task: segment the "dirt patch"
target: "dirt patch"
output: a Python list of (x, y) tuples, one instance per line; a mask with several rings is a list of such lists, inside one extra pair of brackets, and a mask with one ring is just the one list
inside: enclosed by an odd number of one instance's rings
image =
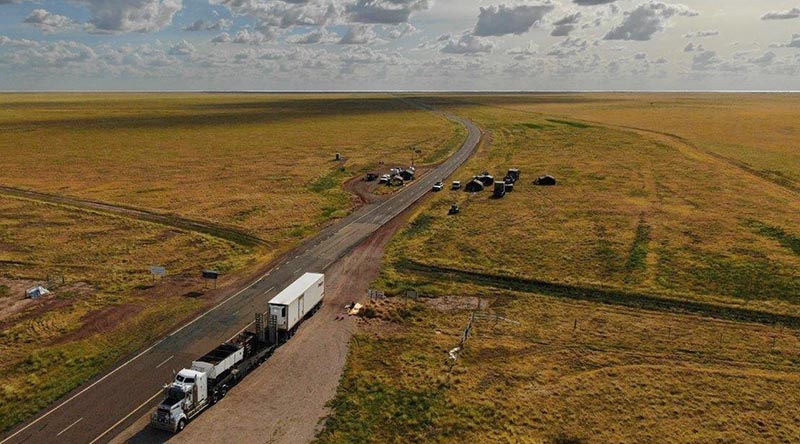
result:
[[(384, 184), (380, 184), (377, 180), (369, 182), (365, 180), (366, 175), (361, 175), (348, 181), (344, 185), (344, 189), (353, 195), (354, 203), (358, 205), (368, 204), (382, 201), (386, 199), (395, 192), (402, 189), (402, 187), (389, 187)], [(436, 165), (424, 165), (416, 168), (416, 175), (418, 179), (422, 177), (434, 169)], [(381, 166), (381, 168), (377, 168), (370, 171), (379, 175), (389, 174), (389, 169), (385, 166)]]
[(385, 185), (379, 184), (377, 180), (369, 182), (365, 180), (363, 176), (359, 176), (348, 181), (344, 184), (344, 189), (353, 195), (354, 202), (358, 205), (361, 205), (376, 202), (385, 199), (385, 197), (374, 194), (376, 189)]
[(18, 279), (19, 280), (0, 279), (0, 284), (8, 288), (7, 297), (0, 297), (0, 331), (18, 322), (33, 318), (49, 311), (70, 305), (75, 298), (61, 298), (62, 295), (85, 295), (93, 292), (94, 288), (84, 282), (76, 282), (50, 289), (51, 293), (36, 299), (30, 299), (25, 296), (26, 290), (42, 283), (41, 281)]
[(88, 313), (80, 319), (81, 327), (74, 331), (57, 338), (52, 344), (54, 345), (66, 343), (83, 339), (102, 333), (116, 330), (124, 321), (136, 315), (143, 310), (143, 306), (132, 304), (124, 304), (122, 305), (105, 307), (99, 310)]
[[(468, 310), (473, 310), (477, 308), (480, 299), (476, 297), (465, 297), (445, 296), (442, 297), (424, 300), (425, 305), (431, 308), (445, 313), (460, 312)], [(482, 300), (481, 305), (485, 307), (487, 304), (487, 300)]]

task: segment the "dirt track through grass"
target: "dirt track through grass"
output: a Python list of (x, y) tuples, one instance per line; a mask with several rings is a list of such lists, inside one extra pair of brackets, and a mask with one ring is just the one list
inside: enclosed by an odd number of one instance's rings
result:
[(45, 193), (4, 186), (0, 186), (0, 194), (12, 197), (21, 198), (35, 201), (111, 214), (143, 221), (156, 223), (180, 229), (209, 235), (249, 247), (264, 245), (265, 241), (246, 232), (207, 221), (192, 220), (175, 215), (159, 214), (147, 210), (66, 196)]
[(560, 298), (592, 302), (658, 312), (685, 313), (700, 315), (723, 320), (751, 322), (800, 329), (800, 316), (778, 314), (742, 307), (713, 304), (700, 301), (692, 301), (687, 298), (680, 299), (641, 293), (633, 293), (616, 290), (584, 287), (538, 280), (466, 271), (453, 268), (432, 266), (411, 261), (405, 261), (394, 266), (401, 270), (435, 279), (445, 278), (450, 281), (481, 285), (497, 291), (510, 290)]

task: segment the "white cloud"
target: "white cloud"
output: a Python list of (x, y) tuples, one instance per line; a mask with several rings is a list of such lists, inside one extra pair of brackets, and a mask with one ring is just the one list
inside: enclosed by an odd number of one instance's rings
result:
[(140, 32), (144, 33), (157, 31), (162, 29), (171, 23), (175, 13), (182, 9), (182, 0), (76, 0), (78, 4), (85, 5), (91, 13), (90, 25), (93, 32), (102, 33), (135, 32)]
[(243, 44), (258, 45), (270, 39), (268, 38), (270, 37), (258, 31), (250, 31), (247, 27), (237, 32), (235, 36), (232, 37), (231, 43), (239, 44)]
[(286, 42), (292, 44), (307, 44), (330, 43), (336, 42), (340, 37), (335, 33), (330, 32), (324, 28), (320, 28), (305, 34), (299, 34), (291, 36), (286, 39)]
[(757, 65), (763, 67), (770, 65), (774, 62), (776, 58), (776, 53), (769, 51), (758, 57), (750, 59), (749, 63)]
[(765, 14), (760, 18), (763, 20), (777, 20), (794, 19), (800, 17), (800, 7), (796, 7), (789, 10), (780, 12), (769, 12)]
[(76, 27), (77, 23), (65, 16), (49, 12), (43, 9), (35, 9), (25, 18), (24, 23), (30, 24), (39, 28), (44, 32), (49, 34), (59, 32)]
[(378, 38), (371, 26), (365, 25), (351, 25), (339, 42), (341, 44), (368, 44), (373, 42)]
[(189, 25), (182, 28), (185, 31), (193, 32), (200, 31), (221, 31), (230, 28), (232, 21), (222, 18), (215, 21), (208, 21), (201, 19), (197, 20)]
[(170, 47), (167, 53), (170, 55), (179, 56), (186, 56), (194, 54), (196, 50), (194, 46), (185, 40), (182, 41)]
[(770, 44), (770, 47), (779, 48), (800, 48), (800, 33), (794, 33), (792, 37), (791, 41), (787, 43), (776, 43)]
[(456, 38), (450, 37), (444, 47), (443, 46), (440, 52), (454, 54), (471, 54), (488, 53), (492, 52), (494, 45), (492, 42), (486, 41), (475, 35), (469, 32), (465, 32)]
[(577, 38), (567, 38), (554, 45), (547, 51), (547, 55), (551, 57), (562, 58), (566, 58), (574, 56), (579, 53), (586, 51), (590, 46), (588, 40)]
[(686, 33), (683, 37), (688, 39), (691, 38), (701, 38), (717, 36), (721, 33), (716, 30), (706, 30), (704, 31), (697, 31)]
[(614, 2), (616, 0), (573, 0), (573, 3), (577, 4), (581, 6), (592, 6), (596, 5), (609, 4)]
[(225, 6), (235, 15), (254, 17), (271, 25), (283, 28), (298, 26), (322, 26), (330, 24), (348, 24), (353, 23), (376, 24), (396, 24), (407, 23), (413, 14), (430, 8), (433, 0), (244, 0), (210, 0), (211, 4)]
[(213, 5), (219, 5), (227, 7), (234, 15), (251, 17), (256, 18), (266, 25), (284, 28), (295, 26), (321, 26), (335, 20), (342, 13), (341, 8), (334, 4), (318, 0), (296, 0), (288, 1), (268, 0), (208, 0)]
[(668, 19), (675, 16), (685, 16), (689, 17), (699, 15), (699, 13), (681, 4), (669, 4), (658, 1), (649, 1), (626, 13), (626, 16), (622, 23), (616, 26), (609, 31), (604, 38), (607, 40), (628, 40), (643, 41), (650, 40), (654, 34), (663, 30)]
[(345, 10), (349, 19), (354, 22), (377, 24), (398, 24), (408, 22), (412, 13), (428, 9), (432, 3), (428, 0), (357, 0), (356, 2), (345, 6)]
[(222, 32), (211, 39), (213, 43), (228, 43), (232, 41), (232, 37), (226, 32)]
[(705, 51), (699, 53), (694, 56), (692, 64), (692, 69), (700, 71), (712, 69), (720, 63), (720, 60), (715, 51)]
[(480, 12), (477, 23), (474, 30), (474, 34), (478, 36), (501, 36), (511, 34), (519, 35), (527, 32), (534, 26), (540, 23), (543, 18), (556, 7), (550, 0), (533, 5), (527, 5), (507, 6), (503, 4), (486, 8), (480, 8)]
[(703, 46), (704, 45), (696, 45), (692, 42), (690, 42), (684, 47), (683, 51), (686, 52), (701, 52), (705, 50)]
[(387, 34), (388, 38), (395, 40), (409, 35), (418, 34), (419, 30), (412, 25), (407, 23), (404, 23), (397, 26), (392, 27)]
[(568, 36), (576, 27), (581, 17), (581, 12), (570, 14), (560, 19), (553, 23), (554, 27), (553, 31), (551, 32), (551, 36)]
[(537, 45), (533, 43), (529, 43), (528, 46), (519, 48), (513, 48), (506, 51), (506, 54), (512, 56), (516, 60), (523, 60), (535, 56), (539, 55), (539, 49)]
[(84, 44), (71, 41), (39, 42), (24, 39), (18, 40), (6, 38), (0, 40), (3, 45), (8, 45), (14, 48), (8, 60), (13, 64), (19, 66), (26, 66), (38, 71), (42, 69), (65, 69), (95, 61), (98, 57), (94, 49)]

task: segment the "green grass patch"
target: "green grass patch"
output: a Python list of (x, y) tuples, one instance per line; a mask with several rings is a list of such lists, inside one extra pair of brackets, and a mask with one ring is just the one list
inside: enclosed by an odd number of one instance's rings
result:
[(646, 260), (648, 252), (648, 245), (650, 238), (651, 227), (645, 222), (641, 220), (637, 227), (636, 233), (626, 266), (626, 270), (630, 272), (639, 271), (644, 271), (646, 267)]
[(319, 178), (309, 185), (309, 190), (316, 193), (321, 193), (339, 187), (341, 184), (349, 175), (346, 171), (340, 168), (331, 171), (327, 174)]
[(759, 234), (763, 236), (779, 242), (779, 244), (793, 252), (795, 255), (800, 256), (800, 237), (787, 232), (782, 228), (773, 226), (754, 220), (750, 220), (745, 223)]
[(422, 214), (413, 220), (409, 225), (403, 232), (403, 235), (410, 238), (420, 234), (430, 229), (436, 219), (435, 217), (429, 214)]
[(520, 125), (527, 128), (531, 129), (542, 130), (552, 127), (551, 125), (547, 125), (534, 123), (521, 123)]
[(454, 134), (447, 142), (428, 154), (427, 156), (422, 159), (422, 164), (434, 164), (442, 161), (459, 148), (466, 139), (466, 131), (464, 127), (454, 122)]
[[(359, 353), (351, 353), (351, 358), (343, 376), (335, 398), (328, 403), (334, 413), (326, 420), (326, 427), (317, 439), (317, 443), (379, 443), (396, 442), (398, 431), (402, 431), (403, 442), (430, 443), (457, 439), (461, 432), (451, 425), (464, 413), (447, 398), (446, 393), (449, 383), (440, 373), (439, 357), (424, 348), (418, 347), (414, 344), (424, 338), (415, 336), (379, 339), (362, 333), (354, 338), (354, 347)], [(431, 377), (412, 389), (389, 381), (405, 371), (423, 372)]]

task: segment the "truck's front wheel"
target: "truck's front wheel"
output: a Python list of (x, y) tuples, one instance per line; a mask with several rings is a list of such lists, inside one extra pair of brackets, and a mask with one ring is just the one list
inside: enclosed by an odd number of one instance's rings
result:
[(176, 433), (183, 431), (186, 425), (186, 423), (185, 419), (180, 419), (177, 426), (176, 431)]

